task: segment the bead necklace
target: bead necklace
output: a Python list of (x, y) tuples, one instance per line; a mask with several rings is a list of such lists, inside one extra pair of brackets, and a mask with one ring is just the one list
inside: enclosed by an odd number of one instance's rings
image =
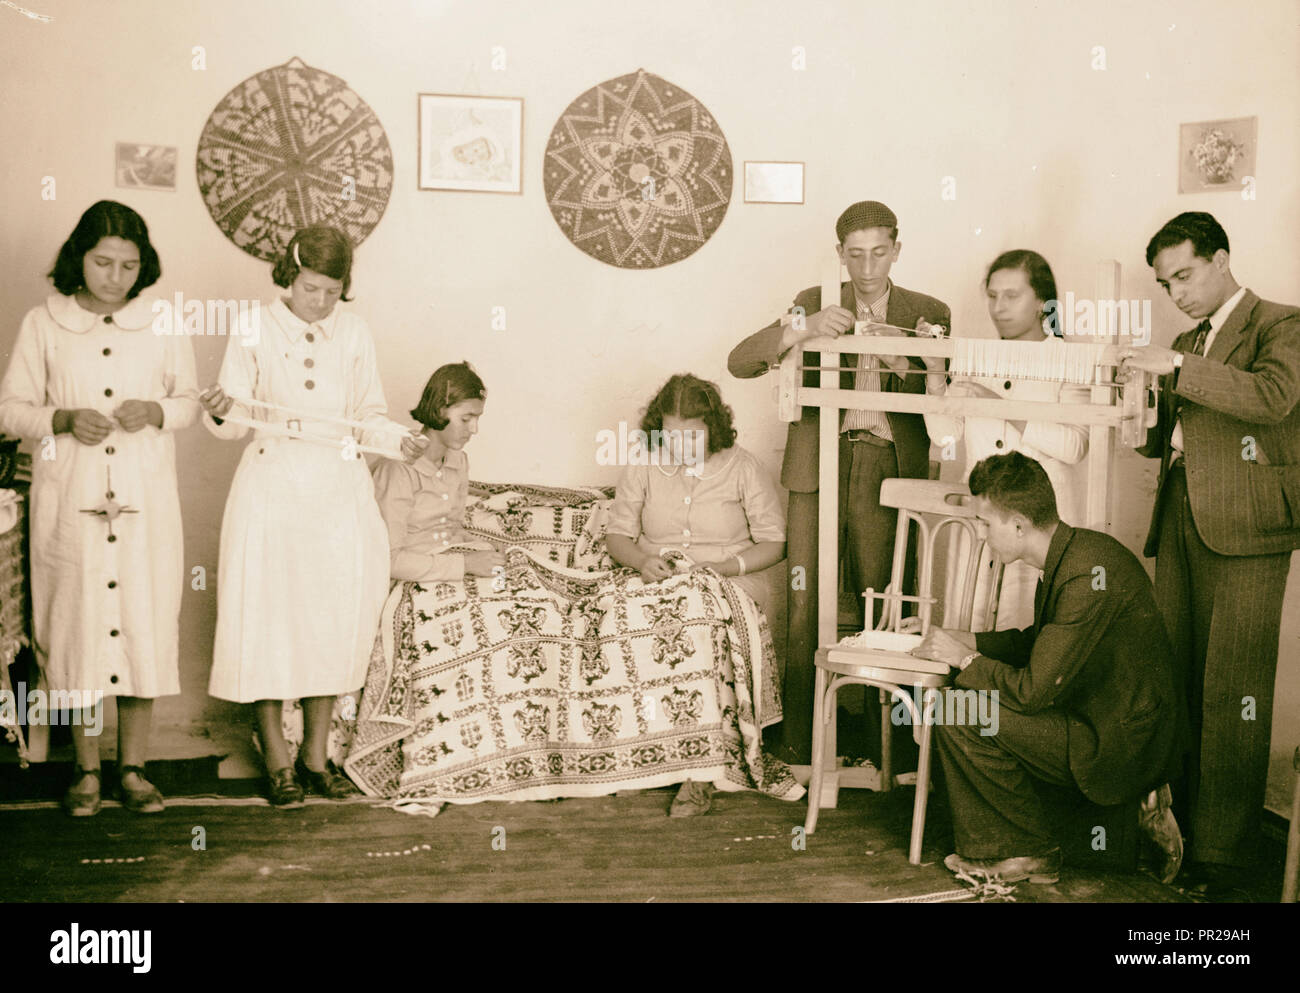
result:
[[(687, 466), (685, 475), (704, 480), (717, 477), (730, 459), (719, 461), (714, 472), (708, 475), (703, 474), (703, 466)], [(655, 465), (662, 474), (669, 478), (674, 478), (682, 467), (679, 463), (673, 466), (673, 472), (666, 472), (661, 464)]]

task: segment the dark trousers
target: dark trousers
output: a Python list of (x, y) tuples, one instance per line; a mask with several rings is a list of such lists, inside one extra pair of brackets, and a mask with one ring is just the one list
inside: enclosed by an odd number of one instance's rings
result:
[[(800, 764), (811, 762), (814, 674), (813, 656), (818, 646), (817, 615), (818, 579), (818, 493), (789, 492), (787, 516), (787, 560), (790, 585), (786, 640), (786, 665), (783, 692), (783, 719), (780, 738), (783, 757)], [(842, 434), (839, 447), (839, 476), (840, 566), (848, 589), (854, 591), (857, 622), (860, 627), (864, 614), (861, 594), (867, 587), (882, 593), (890, 581), (898, 511), (879, 506), (880, 483), (898, 476), (894, 446), (881, 447), (865, 442), (849, 442)], [(879, 761), (880, 717), (875, 690), (868, 690), (866, 709), (867, 740), (874, 743), (874, 758)], [(900, 771), (915, 748), (908, 727), (895, 735), (895, 771)], [(906, 590), (913, 591), (915, 566), (909, 546)], [(879, 604), (874, 615), (880, 618)]]
[(1175, 652), (1175, 677), (1186, 700), (1191, 745), (1182, 780), (1174, 780), (1175, 817), (1190, 838), (1189, 857), (1201, 861), (1241, 865), (1248, 863), (1257, 844), (1267, 776), (1281, 613), (1291, 555), (1223, 556), (1207, 548), (1196, 530), (1188, 498), (1185, 471), (1181, 466), (1172, 469), (1166, 483), (1156, 564), (1155, 594)]
[(1054, 709), (1027, 716), (1000, 705), (996, 735), (981, 735), (979, 724), (936, 724), (933, 731), (949, 798), (957, 854), (969, 859), (1000, 859), (1044, 854), (1058, 846), (1053, 817), (1034, 788), (1034, 779), (1077, 789), (1069, 770), (1067, 758), (1067, 717)]

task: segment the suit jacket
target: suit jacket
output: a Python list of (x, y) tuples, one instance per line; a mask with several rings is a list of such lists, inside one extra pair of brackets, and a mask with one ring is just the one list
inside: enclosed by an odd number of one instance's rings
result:
[(1300, 356), (1300, 309), (1263, 300), (1248, 289), (1216, 336), (1206, 357), (1193, 355), (1194, 330), (1179, 335), (1171, 347), (1186, 354), (1181, 369), (1162, 378), (1157, 428), (1139, 454), (1161, 458), (1159, 482), (1144, 554), (1152, 558), (1158, 549), (1163, 492), (1168, 476), (1176, 396), (1180, 399), (1188, 493), (1195, 525), (1203, 542), (1218, 554), (1239, 556), (1289, 552), (1300, 547)]
[(977, 633), (976, 640), (980, 656), (955, 678), (959, 688), (999, 691), (999, 706), (1030, 715), (1054, 708), (1068, 717), (1068, 764), (1074, 779), (1088, 799), (1105, 806), (1125, 802), (1166, 781), (1186, 734), (1185, 716), (1174, 692), (1171, 649), (1149, 577), (1136, 556), (1115, 539), (1103, 533), (1059, 524), (1052, 538), (1035, 601), (1034, 626), (1028, 629)]
[[(781, 483), (790, 491), (810, 493), (819, 490), (819, 408), (804, 407), (798, 420), (790, 424), (782, 469)], [(885, 413), (894, 439), (899, 478), (928, 478), (930, 441), (921, 414)], [(779, 320), (747, 337), (730, 352), (728, 370), (737, 378), (757, 378), (781, 362), (780, 341), (785, 329)], [(935, 298), (892, 285), (885, 320), (896, 327), (915, 329), (918, 318), (952, 329), (949, 307)], [(884, 392), (925, 393), (925, 375), (899, 376), (881, 367), (881, 387)], [(808, 316), (822, 309), (820, 287), (810, 287), (797, 294), (791, 311), (800, 306)], [(841, 355), (841, 389), (853, 390), (857, 355)], [(842, 283), (840, 305), (856, 314), (856, 297), (851, 280)], [(804, 372), (803, 386), (819, 387), (819, 372), (810, 370)], [(819, 352), (805, 352), (803, 365), (818, 365)], [(925, 370), (923, 361), (913, 357), (909, 362), (913, 369)]]

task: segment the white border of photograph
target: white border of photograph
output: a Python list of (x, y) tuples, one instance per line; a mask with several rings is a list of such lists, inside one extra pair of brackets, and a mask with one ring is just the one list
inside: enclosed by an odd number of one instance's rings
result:
[(747, 161), (743, 162), (744, 174), (744, 203), (804, 204), (804, 163), (788, 161)]
[[(175, 192), (178, 160), (178, 147), (130, 142), (116, 142), (115, 147), (115, 185), (120, 188), (142, 189)], [(165, 181), (170, 173), (170, 185)]]
[(418, 97), (418, 189), (423, 190), (522, 193), (522, 98), (420, 93)]

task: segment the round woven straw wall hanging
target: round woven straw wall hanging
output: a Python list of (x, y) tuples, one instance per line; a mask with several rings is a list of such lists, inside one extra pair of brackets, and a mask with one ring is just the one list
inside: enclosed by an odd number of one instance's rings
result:
[(342, 79), (293, 59), (286, 64), (265, 70), (239, 84), (221, 100), (209, 118), (198, 143), (197, 174), (201, 194), (215, 223), (243, 251), (270, 262), (278, 258), (297, 229), (313, 224), (329, 224), (346, 233), (355, 245), (364, 240), (378, 223), (388, 203), (393, 184), (392, 153), (385, 132), (373, 111)]
[(577, 98), (560, 117), (551, 134), (544, 161), (544, 186), (551, 212), (567, 238), (591, 257), (621, 268), (649, 269), (680, 261), (698, 250), (721, 224), (731, 197), (733, 178), (731, 152), (715, 119), (700, 102), (676, 85), (643, 70), (599, 84)]

